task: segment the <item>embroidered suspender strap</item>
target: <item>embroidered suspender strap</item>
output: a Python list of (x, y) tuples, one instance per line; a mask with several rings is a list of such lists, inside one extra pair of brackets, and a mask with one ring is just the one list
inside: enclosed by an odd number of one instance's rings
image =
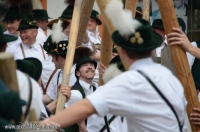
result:
[(82, 87), (81, 86), (80, 91), (84, 99), (86, 97), (85, 93)]
[(61, 69), (59, 73), (58, 72), (57, 81), (57, 86), (58, 88), (59, 78), (61, 73)]
[(175, 110), (171, 104), (167, 99), (161, 92), (157, 87), (146, 75), (147, 74), (145, 74), (141, 71), (138, 70), (138, 71), (141, 75), (147, 79), (147, 80), (153, 87), (161, 97), (167, 104), (170, 108), (174, 114), (177, 120), (179, 126), (180, 132), (182, 132), (183, 125), (181, 125), (180, 121), (177, 114)]
[(41, 85), (43, 92), (43, 96), (45, 93), (46, 95), (45, 90), (42, 80), (41, 81)]
[[(55, 69), (52, 73), (47, 83), (46, 87), (44, 88), (44, 94), (46, 94), (47, 88), (48, 88), (49, 84), (55, 73), (56, 73), (58, 69)], [(42, 85), (44, 85), (42, 84)], [(44, 86), (43, 87), (44, 87)]]
[(44, 50), (41, 44), (40, 45), (43, 55), (45, 61), (46, 58), (45, 55)]
[(25, 74), (27, 77), (29, 85), (29, 97), (28, 101), (25, 112), (24, 117), (24, 119), (26, 119), (30, 110), (30, 108), (32, 100), (32, 85), (30, 77), (26, 74)]
[(21, 51), (24, 58), (26, 58), (24, 50), (22, 44), (20, 44)]
[[(113, 115), (109, 120), (109, 121), (104, 121), (107, 122), (109, 124), (117, 117)], [(101, 128), (100, 132), (104, 132), (104, 131), (107, 127), (106, 128), (106, 124)], [(105, 120), (105, 116), (104, 119)], [(107, 118), (106, 117), (106, 119), (107, 119)], [(108, 126), (108, 128), (109, 128), (109, 127)], [(110, 132), (110, 129), (109, 130)]]
[(96, 87), (92, 85), (93, 89), (93, 93), (96, 89)]

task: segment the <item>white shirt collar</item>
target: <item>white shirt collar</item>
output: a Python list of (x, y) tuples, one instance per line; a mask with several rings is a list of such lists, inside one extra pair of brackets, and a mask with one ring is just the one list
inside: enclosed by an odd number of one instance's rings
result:
[(90, 91), (90, 89), (91, 85), (88, 83), (84, 81), (80, 80), (79, 81), (80, 84), (85, 90)]
[(22, 43), (23, 47), (26, 49), (30, 48), (31, 47), (37, 49), (39, 44), (36, 39), (36, 42), (30, 46), (27, 45)]
[(149, 65), (154, 64), (154, 63), (151, 57), (147, 57), (149, 58), (140, 59), (135, 62), (130, 66), (129, 70), (135, 70), (139, 67), (143, 65)]
[(89, 35), (96, 36), (94, 37), (99, 37), (99, 32), (97, 31), (96, 30), (95, 34), (92, 32), (88, 30), (87, 30)]
[(12, 34), (9, 33), (7, 29), (4, 33), (5, 34), (12, 35), (18, 37), (19, 37), (20, 33), (18, 31), (18, 35)]

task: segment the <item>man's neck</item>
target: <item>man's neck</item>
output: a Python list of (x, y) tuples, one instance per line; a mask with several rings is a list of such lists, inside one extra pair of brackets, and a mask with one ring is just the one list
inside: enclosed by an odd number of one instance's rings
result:
[[(13, 33), (12, 35), (18, 36), (19, 34), (18, 30), (17, 32)], [(10, 32), (9, 34), (11, 34)]]
[(31, 46), (36, 43), (36, 39), (35, 41), (28, 44), (24, 44), (30, 46)]
[(96, 29), (92, 30), (89, 31), (95, 34), (93, 35), (96, 35)]
[(91, 85), (92, 85), (92, 79), (80, 78), (78, 79), (81, 80)]

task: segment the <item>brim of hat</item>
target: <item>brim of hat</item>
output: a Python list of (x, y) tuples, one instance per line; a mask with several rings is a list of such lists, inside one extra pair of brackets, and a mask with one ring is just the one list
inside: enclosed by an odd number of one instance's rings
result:
[(17, 31), (19, 31), (27, 29), (38, 29), (40, 27), (36, 26), (31, 26), (33, 27), (25, 26), (24, 27), (22, 26), (18, 28)]
[(18, 39), (19, 38), (11, 35), (3, 34), (3, 39), (0, 40), (0, 43), (5, 43), (14, 41)]
[(23, 16), (16, 16), (18, 17), (5, 18), (1, 21), (3, 22), (16, 20), (21, 19), (22, 19)]
[(163, 29), (164, 31), (164, 27), (162, 26), (156, 25), (152, 25), (152, 28), (156, 28)]
[(95, 17), (91, 16), (91, 18), (95, 19), (97, 21), (97, 25), (101, 25), (102, 24), (101, 20)]
[(36, 72), (35, 77), (32, 77), (37, 81), (38, 81), (42, 73), (42, 63), (40, 62), (41, 61), (35, 58), (31, 57), (29, 58), (25, 58), (24, 60), (29, 62), (33, 64), (34, 64), (34, 65), (36, 68)]
[[(162, 44), (163, 41), (161, 36), (154, 31), (153, 32), (153, 39), (151, 43), (150, 43), (144, 47), (145, 46), (137, 47), (139, 46), (135, 47), (134, 46), (133, 44), (130, 48), (130, 45), (127, 46), (127, 45), (121, 43), (117, 43), (120, 41), (113, 39), (113, 40), (115, 44), (125, 49), (133, 51), (149, 51), (154, 49), (158, 47)], [(115, 34), (113, 34), (112, 38), (116, 38), (118, 37), (115, 37), (120, 35), (119, 32), (115, 32)], [(143, 45), (145, 44), (144, 42)]]
[(94, 64), (95, 70), (97, 66), (97, 62), (95, 61), (83, 61), (81, 64), (77, 65), (76, 66), (75, 70), (76, 72), (79, 68), (81, 66), (86, 63), (89, 63), (90, 62)]
[(36, 21), (37, 20), (46, 20), (51, 19), (53, 18), (47, 17), (34, 17)]
[(61, 52), (57, 53), (53, 52), (49, 52), (45, 51), (48, 52), (46, 54), (52, 55), (50, 54), (62, 55), (66, 55), (68, 53), (66, 52)]
[(53, 24), (58, 22), (58, 20), (61, 20), (69, 23), (67, 24), (71, 24), (70, 23), (67, 19), (59, 18), (60, 19), (56, 19), (49, 21), (51, 22), (48, 22), (47, 26), (50, 30), (51, 28), (52, 30)]

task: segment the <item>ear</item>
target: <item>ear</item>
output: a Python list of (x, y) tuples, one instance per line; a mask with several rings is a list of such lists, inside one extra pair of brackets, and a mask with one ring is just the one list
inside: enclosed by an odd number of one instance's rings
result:
[(76, 76), (80, 77), (78, 76), (80, 76), (80, 71), (76, 71)]

